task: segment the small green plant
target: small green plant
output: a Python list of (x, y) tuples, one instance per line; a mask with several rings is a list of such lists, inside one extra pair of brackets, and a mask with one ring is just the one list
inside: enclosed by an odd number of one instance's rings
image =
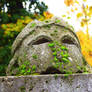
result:
[(21, 92), (25, 92), (26, 88), (23, 86), (21, 86), (20, 89)]
[(56, 80), (58, 78), (58, 74), (56, 74), (54, 76)]
[(55, 44), (53, 43), (48, 44), (49, 47), (54, 47)]
[[(67, 50), (66, 46), (64, 46), (58, 42), (56, 41), (49, 43), (48, 45), (51, 49), (53, 53), (52, 52), (54, 59), (53, 57), (54, 66), (55, 68), (59, 68), (61, 71), (62, 73), (62, 64), (63, 66), (65, 62), (66, 63), (69, 63), (70, 62), (68, 58), (69, 57), (68, 52), (68, 48)], [(59, 59), (58, 57), (59, 55)], [(64, 67), (65, 67), (66, 66), (64, 66)], [(64, 71), (63, 70), (63, 72), (64, 72)]]
[(55, 23), (60, 23), (62, 21), (60, 20), (56, 20)]
[(62, 51), (63, 50), (67, 50), (68, 49), (64, 46), (61, 46)]
[(66, 58), (62, 58), (62, 60), (65, 64), (66, 63), (70, 61)]
[(16, 75), (28, 75), (32, 74), (36, 72), (36, 65), (31, 65), (29, 61), (25, 61), (20, 67), (19, 65), (18, 71)]
[(64, 74), (64, 76), (66, 79), (69, 75), (70, 74)]
[(38, 58), (36, 54), (34, 54), (31, 56), (35, 59), (37, 59)]
[(36, 65), (33, 65), (32, 67), (32, 71), (34, 71), (35, 73), (36, 69)]
[(47, 29), (50, 29), (51, 27), (51, 25), (44, 25), (43, 27)]
[(59, 32), (56, 30), (54, 30), (54, 32)]
[(57, 56), (57, 52), (55, 52), (57, 51), (53, 52), (53, 56)]
[(35, 27), (36, 25), (36, 23), (32, 23), (30, 27)]

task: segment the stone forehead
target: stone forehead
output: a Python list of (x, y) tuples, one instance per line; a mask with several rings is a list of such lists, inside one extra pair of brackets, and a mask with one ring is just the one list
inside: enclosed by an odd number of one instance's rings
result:
[[(51, 24), (56, 24), (62, 27), (64, 27), (73, 33), (77, 39), (78, 39), (75, 33), (74, 32), (72, 27), (66, 22), (62, 19), (61, 18), (53, 17), (53, 18), (48, 20), (42, 21), (34, 20), (34, 21), (29, 23), (19, 34), (14, 42), (12, 46), (12, 54), (14, 54), (16, 50), (21, 44), (24, 39), (28, 36), (29, 36), (34, 29), (35, 31), (37, 27), (40, 27)], [(31, 25), (34, 24), (33, 26)], [(32, 26), (32, 27), (31, 28), (31, 26)]]

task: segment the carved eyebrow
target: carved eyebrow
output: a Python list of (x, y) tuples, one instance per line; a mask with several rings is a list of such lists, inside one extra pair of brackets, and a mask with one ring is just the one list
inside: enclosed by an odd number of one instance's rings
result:
[(29, 43), (27, 44), (30, 45), (35, 45), (42, 44), (47, 42), (51, 42), (53, 40), (51, 38), (45, 35), (40, 35), (35, 38)]

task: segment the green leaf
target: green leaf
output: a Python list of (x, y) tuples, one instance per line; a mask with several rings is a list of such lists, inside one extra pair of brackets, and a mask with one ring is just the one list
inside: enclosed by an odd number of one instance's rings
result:
[(36, 56), (38, 55), (33, 54), (32, 57), (35, 59), (39, 58)]
[(54, 32), (59, 32), (56, 30), (54, 30)]
[(55, 23), (60, 23), (62, 21), (60, 20), (56, 20)]
[(32, 23), (30, 27), (35, 27), (36, 25), (36, 23)]
[(57, 51), (60, 51), (62, 49), (58, 48), (57, 47)]
[(48, 44), (49, 47), (54, 47), (55, 44), (53, 43)]
[(64, 54), (62, 55), (64, 58), (68, 58), (70, 56), (68, 54)]
[(32, 68), (33, 71), (37, 70), (36, 69), (36, 65), (33, 65)]
[(29, 70), (26, 72), (31, 73), (31, 69), (27, 69)]
[(68, 77), (70, 75), (68, 74), (64, 74), (64, 77)]
[(71, 17), (67, 17), (67, 19), (71, 19)]
[(56, 48), (52, 48), (53, 53), (55, 50), (56, 52)]
[(65, 46), (61, 46), (61, 49), (64, 50), (68, 50)]
[(66, 17), (66, 15), (62, 15), (62, 17)]
[(23, 63), (20, 67), (20, 69), (25, 69), (26, 67)]
[(58, 77), (58, 74), (56, 74), (54, 75), (55, 79)]
[(65, 64), (66, 63), (70, 61), (66, 58), (62, 58), (62, 60)]
[(62, 57), (64, 54), (64, 52), (62, 50), (60, 54)]
[(21, 74), (24, 74), (25, 72), (25, 70), (21, 70)]
[(54, 57), (54, 61), (58, 61), (57, 57)]
[(55, 52), (57, 51), (53, 52), (53, 56), (57, 56), (57, 52)]
[(88, 74), (88, 72), (83, 72), (83, 74)]
[(81, 70), (81, 67), (79, 66), (76, 67), (78, 68), (76, 69)]
[(60, 66), (58, 62), (54, 65), (55, 68), (59, 68), (59, 66)]

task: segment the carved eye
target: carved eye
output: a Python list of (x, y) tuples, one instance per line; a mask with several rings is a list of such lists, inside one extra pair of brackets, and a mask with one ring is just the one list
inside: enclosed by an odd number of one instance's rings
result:
[(49, 42), (53, 41), (48, 37), (46, 36), (40, 36), (38, 37), (34, 40), (32, 41), (32, 45), (37, 45)]
[(42, 39), (38, 39), (37, 41), (33, 42), (32, 46), (33, 45), (36, 45), (45, 43), (49, 42), (49, 40), (44, 38), (40, 38)]
[(62, 39), (62, 43), (69, 44), (76, 44), (75, 38), (74, 40), (71, 36), (64, 36)]

